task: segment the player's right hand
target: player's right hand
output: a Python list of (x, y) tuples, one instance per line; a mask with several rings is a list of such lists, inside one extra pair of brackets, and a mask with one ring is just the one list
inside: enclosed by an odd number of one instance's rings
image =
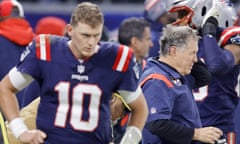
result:
[(223, 133), (219, 128), (213, 127), (205, 127), (203, 128), (196, 128), (194, 131), (193, 141), (194, 140), (195, 140), (206, 143), (210, 144), (214, 144), (223, 134)]
[(206, 21), (206, 22), (203, 27), (202, 30), (202, 36), (209, 34), (215, 37), (216, 39), (217, 34), (217, 30), (219, 23), (218, 25), (218, 20), (214, 17), (213, 16), (209, 17)]
[(19, 140), (25, 143), (30, 144), (39, 144), (44, 143), (44, 139), (47, 137), (46, 133), (42, 132), (44, 131), (38, 130), (29, 130), (24, 132), (19, 136)]

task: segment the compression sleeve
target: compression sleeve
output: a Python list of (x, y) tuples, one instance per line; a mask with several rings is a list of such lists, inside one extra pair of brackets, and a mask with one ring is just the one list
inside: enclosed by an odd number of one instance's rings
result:
[(182, 125), (180, 125), (174, 122), (164, 119), (166, 120), (158, 120), (152, 121), (146, 124), (147, 129), (153, 134), (157, 135), (158, 136), (162, 139), (169, 142), (173, 143), (184, 144), (190, 144), (194, 135), (194, 128), (189, 128)]

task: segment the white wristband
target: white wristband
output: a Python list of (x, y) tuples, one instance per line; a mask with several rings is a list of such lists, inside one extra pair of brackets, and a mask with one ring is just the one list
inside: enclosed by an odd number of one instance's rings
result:
[(127, 129), (122, 139), (121, 140), (120, 144), (137, 144), (141, 141), (142, 137), (142, 134), (140, 129), (134, 126), (131, 126), (127, 127)]
[(12, 132), (16, 138), (20, 138), (18, 137), (24, 132), (28, 130), (28, 129), (24, 123), (23, 119), (19, 117), (17, 118), (16, 118), (10, 121), (9, 125), (11, 130), (12, 130)]

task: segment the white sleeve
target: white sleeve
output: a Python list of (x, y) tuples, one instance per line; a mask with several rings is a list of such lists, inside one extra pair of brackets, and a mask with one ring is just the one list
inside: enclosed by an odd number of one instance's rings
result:
[(29, 75), (18, 71), (16, 67), (15, 67), (11, 69), (9, 73), (9, 77), (11, 82), (16, 89), (20, 91), (21, 90), (24, 88), (33, 81), (33, 78)]
[(141, 88), (138, 86), (137, 90), (133, 92), (131, 91), (118, 90), (118, 92), (123, 98), (127, 104), (128, 104), (134, 101), (139, 97), (142, 92)]

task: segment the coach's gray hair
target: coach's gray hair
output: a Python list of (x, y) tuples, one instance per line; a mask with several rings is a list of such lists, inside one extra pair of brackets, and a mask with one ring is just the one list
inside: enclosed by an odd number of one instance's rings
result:
[(182, 49), (186, 48), (187, 45), (189, 40), (192, 39), (194, 39), (198, 40), (199, 38), (197, 34), (197, 31), (193, 29), (188, 26), (179, 26), (167, 25), (163, 30), (163, 35), (161, 36), (160, 43), (160, 56), (163, 56), (168, 55), (170, 47), (172, 46), (176, 46), (177, 48)]

